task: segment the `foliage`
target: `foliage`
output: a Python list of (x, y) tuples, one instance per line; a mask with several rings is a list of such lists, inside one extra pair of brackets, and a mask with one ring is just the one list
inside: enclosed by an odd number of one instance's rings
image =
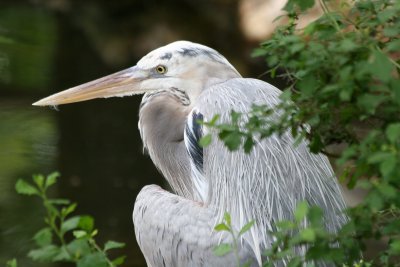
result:
[[(102, 248), (94, 239), (98, 232), (94, 226), (94, 220), (91, 216), (85, 215), (73, 215), (78, 204), (72, 203), (68, 199), (48, 198), (48, 189), (57, 182), (59, 174), (55, 172), (46, 177), (42, 175), (33, 175), (33, 184), (25, 181), (21, 179), (17, 181), (15, 188), (18, 193), (23, 195), (40, 197), (46, 212), (45, 220), (46, 226), (37, 232), (33, 238), (36, 244), (37, 248), (30, 251), (28, 255), (31, 259), (37, 262), (70, 262), (75, 263), (77, 267), (90, 267), (94, 266), (99, 267), (113, 267), (121, 265), (124, 262), (125, 256), (121, 256), (114, 259), (110, 260), (108, 256), (108, 252), (113, 249), (122, 248), (126, 244), (113, 241), (107, 241)], [(16, 267), (17, 263), (15, 258), (6, 264), (11, 267)]]
[(253, 226), (254, 222), (253, 220), (247, 223), (238, 231), (234, 229), (231, 223), (231, 217), (229, 213), (225, 213), (224, 216), (223, 222), (215, 226), (215, 230), (219, 232), (228, 232), (232, 239), (232, 244), (226, 243), (222, 243), (214, 248), (214, 254), (218, 256), (223, 256), (229, 253), (233, 252), (235, 256), (237, 262), (237, 266), (250, 266), (251, 262), (248, 262), (243, 265), (240, 264), (239, 251), (239, 241), (242, 235), (248, 231)]
[[(368, 193), (363, 202), (348, 210), (351, 221), (336, 235), (332, 236), (321, 229), (319, 225), (313, 224), (308, 228), (300, 230), (293, 236), (293, 228), (299, 227), (297, 223), (281, 222), (278, 232), (274, 233), (278, 241), (266, 254), (271, 261), (279, 260), (299, 242), (308, 246), (306, 259), (293, 258), (292, 266), (300, 266), (304, 260), (327, 260), (339, 265), (353, 265), (359, 254), (359, 249), (365, 252), (367, 240), (378, 240), (386, 245), (370, 263), (360, 261), (357, 266), (377, 265), (384, 266), (400, 266), (397, 260), (400, 255), (400, 84), (399, 76), (400, 26), (400, 2), (388, 0), (364, 0), (342, 3), (333, 11), (326, 1), (319, 1), (324, 13), (319, 19), (302, 29), (297, 28), (298, 15), (314, 4), (314, 1), (290, 0), (285, 8), (288, 12), (289, 22), (276, 30), (273, 36), (254, 51), (254, 56), (265, 57), (272, 77), (279, 76), (287, 79), (289, 85), (281, 95), (282, 103), (273, 108), (280, 111), (278, 119), (270, 117), (274, 110), (264, 106), (254, 106), (249, 114), (232, 113), (232, 121), (228, 124), (218, 124), (218, 117), (205, 125), (219, 129), (219, 136), (232, 151), (242, 147), (248, 152), (254, 144), (254, 138), (264, 138), (289, 131), (298, 141), (307, 138), (311, 152), (322, 153), (337, 157), (337, 162), (344, 170), (340, 178), (350, 190), (356, 186), (366, 189)], [(345, 147), (339, 154), (331, 155), (329, 148), (340, 143)], [(316, 216), (316, 209), (310, 208), (306, 216)], [(202, 140), (203, 144), (211, 143), (208, 136)], [(338, 241), (341, 247), (333, 246)], [(295, 239), (305, 233), (302, 239)]]
[(14, 259), (10, 260), (6, 263), (6, 267), (17, 267), (18, 265), (17, 266), (17, 261), (14, 257)]

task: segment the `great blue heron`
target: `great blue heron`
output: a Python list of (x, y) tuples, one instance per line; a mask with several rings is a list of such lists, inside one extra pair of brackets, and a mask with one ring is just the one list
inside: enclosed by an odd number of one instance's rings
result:
[[(133, 218), (137, 240), (149, 266), (235, 266), (235, 258), (230, 255), (218, 257), (213, 254), (212, 249), (221, 242), (231, 242), (229, 235), (215, 232), (213, 228), (227, 211), (231, 214), (233, 228), (238, 229), (254, 218), (255, 224), (239, 241), (239, 256), (242, 262), (252, 260), (254, 266), (261, 265), (263, 250), (271, 245), (273, 239), (269, 231), (274, 231), (274, 222), (292, 218), (293, 211), (299, 202), (305, 200), (310, 204), (322, 207), (325, 215), (325, 227), (334, 233), (347, 220), (342, 211), (345, 206), (341, 192), (328, 160), (324, 155), (310, 153), (305, 141), (295, 146), (290, 132), (280, 136), (274, 135), (266, 139), (258, 140), (249, 155), (241, 151), (229, 152), (213, 131), (198, 124), (198, 119), (209, 120), (216, 114), (220, 115), (219, 122), (229, 122), (231, 110), (249, 112), (253, 104), (264, 105), (272, 108), (279, 103), (280, 90), (267, 83), (256, 79), (242, 78), (236, 69), (218, 52), (206, 46), (186, 41), (178, 41), (154, 50), (145, 56), (133, 67), (53, 95), (34, 103), (39, 106), (57, 105), (103, 97), (121, 97), (144, 93), (139, 114), (139, 129), (144, 145), (154, 163), (164, 176), (176, 194), (169, 193), (158, 186), (150, 185), (143, 188), (137, 197), (133, 213)], [(215, 136), (210, 146), (202, 148), (198, 145), (199, 138), (210, 132)], [(305, 252), (300, 248), (298, 254)]]

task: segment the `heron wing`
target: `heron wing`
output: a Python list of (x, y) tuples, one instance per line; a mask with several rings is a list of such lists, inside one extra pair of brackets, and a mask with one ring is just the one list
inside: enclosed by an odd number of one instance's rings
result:
[[(218, 267), (235, 266), (237, 265), (235, 257), (230, 254), (218, 258), (213, 252), (214, 247), (221, 243), (231, 242), (231, 238), (225, 233), (219, 233), (214, 231), (215, 211), (203, 205), (203, 203), (193, 201), (170, 193), (155, 185), (151, 185), (143, 188), (137, 197), (134, 208), (133, 217), (136, 239), (145, 257), (147, 264), (152, 267), (167, 266), (214, 266)], [(239, 253), (243, 261), (251, 259), (252, 252), (249, 246), (239, 247)], [(253, 254), (254, 265), (256, 262)]]
[[(261, 250), (271, 244), (272, 238), (268, 231), (274, 231), (274, 222), (291, 218), (294, 210), (299, 202), (305, 200), (312, 205), (318, 205), (324, 209), (327, 229), (335, 231), (347, 220), (341, 212), (345, 205), (337, 182), (328, 160), (324, 155), (310, 153), (305, 141), (296, 146), (290, 133), (286, 133), (280, 136), (274, 135), (265, 139), (255, 139), (255, 145), (250, 153), (246, 154), (242, 149), (231, 153), (219, 139), (215, 131), (205, 128), (204, 133), (212, 133), (213, 138), (212, 143), (203, 150), (203, 178), (207, 185), (207, 195), (206, 206), (218, 208), (217, 221), (222, 219), (224, 212), (229, 212), (232, 217), (232, 222), (237, 230), (251, 220), (255, 220), (256, 224), (250, 231), (243, 236), (245, 241), (252, 247), (261, 262)], [(216, 113), (220, 115), (219, 123), (227, 123), (231, 121), (231, 110), (245, 113), (251, 110), (252, 104), (268, 106), (273, 109), (280, 101), (279, 97), (282, 92), (268, 83), (253, 79), (235, 78), (208, 88), (200, 95), (194, 109), (197, 113), (201, 113), (206, 121), (212, 119)], [(278, 118), (278, 110), (272, 117)]]

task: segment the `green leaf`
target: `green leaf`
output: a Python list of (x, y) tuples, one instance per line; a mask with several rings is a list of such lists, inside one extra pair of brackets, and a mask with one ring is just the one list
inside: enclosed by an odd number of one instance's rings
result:
[(251, 54), (251, 57), (256, 57), (265, 56), (269, 53), (264, 49), (262, 48), (257, 48), (253, 50)]
[(220, 117), (220, 115), (216, 114), (218, 115), (213, 115), (215, 116), (211, 119), (212, 120), (208, 122), (209, 125), (214, 126)]
[(314, 6), (314, 0), (289, 0), (283, 9), (284, 10), (289, 12), (293, 12), (296, 6), (298, 6), (302, 12)]
[(294, 54), (304, 49), (305, 48), (305, 44), (302, 42), (297, 42), (299, 43), (295, 43), (289, 46), (288, 48), (292, 54)]
[(225, 223), (221, 223), (217, 225), (214, 227), (214, 230), (219, 231), (226, 231), (230, 232), (231, 230)]
[(362, 108), (368, 113), (370, 114), (374, 114), (377, 107), (388, 98), (384, 95), (366, 94), (362, 94), (364, 95), (359, 96), (357, 100), (357, 105)]
[(392, 241), (390, 244), (390, 252), (394, 254), (400, 254), (400, 240), (399, 239)]
[(32, 250), (27, 255), (35, 261), (43, 262), (47, 261), (53, 261), (53, 258), (60, 253), (60, 248), (54, 245), (47, 245), (49, 246), (42, 247), (38, 249)]
[(377, 13), (377, 17), (381, 23), (383, 23), (396, 16), (396, 10), (393, 8), (389, 8), (391, 9), (386, 9)]
[(353, 42), (354, 41), (348, 38), (346, 38), (344, 39), (340, 42), (340, 49), (346, 52), (349, 52), (355, 50), (358, 46), (357, 44)]
[(74, 239), (74, 240), (70, 242), (67, 246), (68, 252), (69, 250), (71, 254), (76, 255), (80, 257), (83, 255), (87, 255), (91, 253), (92, 253), (92, 251), (89, 244), (87, 239)]
[(118, 242), (114, 241), (107, 241), (105, 245), (104, 246), (104, 251), (109, 251), (107, 250), (121, 248), (125, 247), (125, 243)]
[(299, 203), (298, 203), (297, 207), (295, 211), (294, 216), (296, 221), (299, 222), (303, 220), (307, 214), (309, 209), (308, 203), (304, 201)]
[(66, 208), (62, 208), (61, 213), (62, 216), (65, 217), (72, 213), (73, 212), (74, 212), (77, 206), (77, 203), (72, 203), (74, 204), (71, 204), (67, 207)]
[(71, 203), (70, 200), (66, 199), (50, 199), (47, 201), (51, 204), (58, 205), (67, 205)]
[(287, 266), (285, 267), (295, 267), (302, 266), (302, 262), (300, 258), (298, 257), (294, 257), (296, 258), (291, 259)]
[(301, 93), (308, 97), (312, 95), (316, 91), (318, 86), (318, 82), (316, 78), (312, 75), (308, 75), (304, 77), (301, 79), (297, 86), (301, 91)]
[(208, 134), (204, 136), (199, 140), (199, 145), (204, 148), (205, 146), (206, 148), (209, 144), (210, 146), (210, 144), (212, 140), (212, 135), (210, 134)]
[(391, 155), (391, 156), (386, 159), (386, 160), (381, 162), (379, 166), (380, 171), (383, 177), (386, 178), (388, 177), (395, 168), (397, 165), (397, 159), (395, 155)]
[(393, 143), (399, 141), (400, 137), (400, 123), (391, 123), (393, 124), (389, 124), (385, 132), (388, 139)]
[(243, 226), (238, 235), (240, 236), (244, 234), (245, 233), (250, 230), (250, 228), (254, 225), (255, 221), (253, 220), (249, 222)]
[(224, 219), (228, 226), (231, 227), (231, 215), (227, 212), (225, 212), (224, 215)]
[(389, 61), (388, 56), (384, 54), (380, 51), (376, 49), (373, 53), (373, 60), (366, 66), (368, 71), (380, 79), (385, 82), (389, 81), (392, 77), (392, 73), (393, 67), (392, 63)]
[(79, 225), (78, 223), (79, 228), (84, 230), (88, 232), (91, 232), (93, 230), (94, 226), (94, 220), (91, 216), (83, 215), (85, 216), (80, 216)]
[(278, 227), (280, 231), (286, 230), (290, 230), (295, 228), (296, 226), (296, 224), (294, 222), (286, 220), (282, 220), (284, 221), (280, 221), (275, 223), (276, 227)]
[(307, 228), (300, 231), (300, 238), (305, 241), (308, 242), (314, 242), (316, 238), (316, 234), (313, 228)]
[(17, 261), (14, 257), (14, 259), (7, 261), (6, 266), (7, 267), (17, 267)]
[(400, 50), (400, 39), (395, 39), (393, 40), (387, 44), (387, 50), (392, 52)]
[(48, 227), (42, 229), (35, 234), (33, 238), (38, 246), (43, 247), (50, 245), (52, 242), (52, 230)]
[(61, 232), (64, 233), (65, 233), (71, 230), (78, 228), (81, 216), (74, 216), (64, 221), (61, 226)]
[(232, 250), (232, 248), (230, 244), (222, 243), (224, 244), (221, 244), (217, 246), (213, 249), (213, 253), (217, 256), (223, 256), (231, 252)]
[(86, 231), (82, 230), (74, 230), (73, 232), (73, 236), (77, 239), (81, 239), (81, 238), (89, 236), (88, 235), (88, 233)]
[(230, 151), (233, 151), (238, 149), (241, 143), (241, 139), (242, 137), (240, 133), (235, 131), (233, 132), (227, 132), (224, 134), (220, 133), (220, 137), (224, 142), (227, 147)]
[(44, 182), (45, 179), (43, 175), (39, 174), (37, 175), (33, 175), (33, 180), (39, 188), (43, 188)]
[(394, 27), (387, 27), (383, 29), (383, 32), (386, 37), (394, 37), (398, 36), (400, 32), (398, 28), (398, 25)]
[[(71, 261), (75, 259), (68, 253), (73, 253), (72, 251), (68, 249), (68, 251), (63, 245), (60, 249), (59, 253), (53, 257), (52, 261), (56, 262), (65, 261)], [(79, 256), (79, 254), (76, 254), (76, 256)]]
[(379, 151), (372, 154), (367, 158), (367, 162), (371, 164), (372, 163), (379, 163), (384, 161), (391, 157), (392, 154), (388, 152), (385, 152)]
[(381, 182), (376, 187), (381, 194), (387, 198), (395, 198), (397, 196), (397, 192), (396, 188), (392, 186), (387, 183)]
[(310, 208), (308, 213), (308, 217), (311, 224), (313, 226), (319, 227), (320, 226), (323, 224), (323, 213), (322, 209), (316, 206), (314, 206)]
[(25, 195), (39, 195), (39, 191), (32, 185), (21, 179), (19, 179), (16, 184), (15, 187), (17, 193)]
[(52, 172), (54, 173), (49, 174), (46, 179), (45, 186), (46, 189), (57, 182), (57, 178), (61, 175), (57, 172)]
[(77, 267), (107, 267), (109, 266), (106, 258), (104, 254), (99, 252), (97, 252), (95, 253), (86, 255), (77, 262)]
[(112, 261), (112, 263), (116, 266), (122, 265), (124, 263), (126, 256), (121, 256), (117, 258)]
[(253, 147), (254, 145), (255, 144), (253, 139), (252, 136), (248, 136), (246, 139), (245, 143), (244, 144), (244, 149), (245, 153), (249, 153)]

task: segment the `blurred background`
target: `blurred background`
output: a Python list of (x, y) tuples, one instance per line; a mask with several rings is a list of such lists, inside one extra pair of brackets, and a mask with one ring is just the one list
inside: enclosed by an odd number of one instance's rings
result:
[[(159, 1), (153, 0), (88, 0), (84, 1), (72, 0), (1, 0), (0, 7), (0, 266), (13, 257), (18, 258), (20, 266), (37, 266), (26, 257), (27, 251), (33, 246), (32, 235), (43, 226), (43, 213), (40, 203), (16, 194), (13, 186), (18, 178), (29, 178), (34, 173), (49, 173), (57, 169), (62, 175), (55, 192), (60, 197), (68, 198), (78, 202), (78, 213), (94, 215), (99, 233), (99, 241), (116, 240), (128, 244), (123, 252), (128, 255), (125, 266), (145, 266), (144, 259), (136, 243), (131, 216), (136, 195), (144, 185), (156, 183), (165, 187), (165, 183), (148, 157), (142, 154), (142, 145), (137, 128), (138, 110), (141, 96), (92, 101), (59, 107), (58, 111), (48, 108), (31, 107), (31, 103), (50, 94), (134, 65), (145, 53), (170, 42), (183, 39), (201, 43), (214, 48), (225, 56), (245, 77), (258, 77), (267, 70), (262, 59), (251, 58), (250, 53), (259, 43), (270, 35), (277, 22), (272, 22), (280, 13), (285, 1), (269, 0), (204, 0), (200, 1), (184, 0)], [(305, 21), (315, 19), (319, 11), (317, 6)], [(278, 81), (268, 81), (279, 87), (284, 86)]]

